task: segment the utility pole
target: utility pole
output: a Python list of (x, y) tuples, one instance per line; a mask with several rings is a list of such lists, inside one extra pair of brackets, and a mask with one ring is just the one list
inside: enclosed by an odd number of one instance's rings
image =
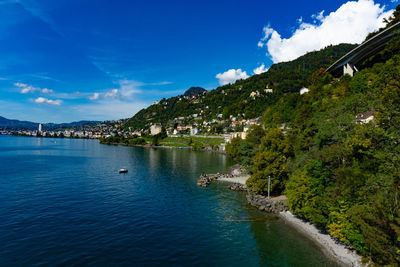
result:
[(270, 199), (270, 176), (268, 176), (268, 199)]

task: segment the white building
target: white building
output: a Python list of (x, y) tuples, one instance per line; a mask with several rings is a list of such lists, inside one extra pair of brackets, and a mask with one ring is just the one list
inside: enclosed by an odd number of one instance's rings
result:
[(197, 135), (199, 132), (198, 128), (196, 127), (192, 127), (190, 130), (190, 135)]
[(304, 87), (304, 89), (303, 87), (300, 91), (300, 95), (302, 95), (308, 93), (310, 90), (309, 89)]
[(358, 124), (366, 124), (374, 120), (374, 116), (376, 112), (374, 111), (368, 111), (363, 113), (362, 113), (356, 116), (353, 120), (354, 121)]
[(230, 133), (225, 139), (226, 143), (227, 143), (231, 142), (233, 138), (238, 138), (238, 137), (244, 140), (245, 138), (246, 140), (247, 134), (246, 132), (233, 132), (235, 133)]
[(156, 124), (151, 125), (150, 130), (151, 135), (156, 135), (160, 133), (161, 133), (162, 129), (162, 128), (161, 124), (156, 123)]
[(256, 97), (260, 96), (260, 93), (257, 91), (254, 92), (254, 91), (250, 93), (250, 97), (253, 99), (257, 98)]
[(40, 123), (38, 127), (38, 132), (41, 133), (43, 128), (43, 125)]

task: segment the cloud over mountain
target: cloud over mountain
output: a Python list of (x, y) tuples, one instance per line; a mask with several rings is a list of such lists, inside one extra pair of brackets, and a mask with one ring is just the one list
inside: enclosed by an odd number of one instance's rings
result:
[(264, 64), (261, 65), (253, 70), (253, 73), (256, 74), (260, 74), (268, 71), (269, 68), (266, 68)]
[(242, 71), (242, 69), (231, 69), (223, 73), (218, 73), (216, 76), (216, 77), (219, 81), (220, 85), (224, 85), (235, 82), (237, 80), (241, 79), (245, 79), (249, 77), (246, 72), (247, 71)]
[(260, 47), (266, 47), (268, 51), (267, 55), (271, 57), (274, 63), (282, 62), (292, 60), (308, 52), (321, 49), (332, 44), (334, 45), (342, 43), (360, 43), (364, 40), (368, 33), (372, 32), (384, 26), (383, 20), (391, 15), (394, 10), (385, 11), (385, 7), (379, 4), (375, 4), (373, 0), (360, 0), (356, 1), (349, 1), (336, 10), (327, 15), (322, 11), (312, 16), (313, 22), (309, 23), (304, 22), (303, 19), (299, 19), (299, 26), (289, 38), (283, 38), (278, 31), (269, 26), (265, 26), (263, 30), (263, 36), (257, 45)]

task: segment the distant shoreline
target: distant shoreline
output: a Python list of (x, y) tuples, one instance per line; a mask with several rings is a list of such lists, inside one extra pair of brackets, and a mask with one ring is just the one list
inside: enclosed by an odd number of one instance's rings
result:
[(62, 139), (75, 139), (92, 140), (100, 140), (97, 138), (82, 137), (76, 136), (72, 136), (68, 137), (66, 136), (59, 137), (61, 136), (40, 136), (28, 135), (18, 134), (14, 134), (8, 133), (10, 134), (0, 134), (0, 136), (6, 136), (21, 137), (38, 138), (45, 138)]
[[(147, 144), (145, 145), (123, 144), (125, 143), (104, 143), (99, 141), (99, 144), (104, 145), (116, 145), (133, 147), (154, 148), (176, 149), (185, 149), (194, 151), (213, 152), (220, 154), (226, 155), (225, 151), (218, 150), (214, 150), (209, 148), (202, 148), (198, 149), (188, 146), (168, 146), (162, 145), (156, 146)], [(36, 138), (44, 138), (49, 139), (47, 138), (60, 139), (72, 139), (91, 140), (100, 140), (97, 138), (73, 137), (65, 137), (43, 136), (38, 136), (20, 135), (6, 134), (2, 134), (1, 136), (25, 137)]]
[(161, 145), (157, 146), (151, 145), (136, 145), (132, 144), (114, 143), (105, 143), (99, 142), (99, 144), (106, 145), (117, 145), (133, 147), (153, 148), (157, 148), (174, 149), (185, 149), (195, 151), (210, 152), (214, 152), (220, 154), (226, 155), (226, 151), (207, 149), (209, 148), (204, 148), (196, 149), (192, 147), (188, 146), (167, 146)]

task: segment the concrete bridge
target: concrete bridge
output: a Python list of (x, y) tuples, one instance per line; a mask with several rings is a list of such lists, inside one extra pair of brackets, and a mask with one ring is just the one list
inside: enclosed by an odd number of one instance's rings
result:
[(382, 50), (385, 46), (391, 39), (394, 35), (394, 31), (400, 28), (400, 22), (399, 22), (379, 33), (373, 37), (368, 40), (364, 42), (341, 58), (329, 67), (327, 70), (329, 72), (335, 77), (339, 77), (345, 74), (353, 75), (357, 70), (358, 72), (357, 65), (362, 62), (366, 59)]

